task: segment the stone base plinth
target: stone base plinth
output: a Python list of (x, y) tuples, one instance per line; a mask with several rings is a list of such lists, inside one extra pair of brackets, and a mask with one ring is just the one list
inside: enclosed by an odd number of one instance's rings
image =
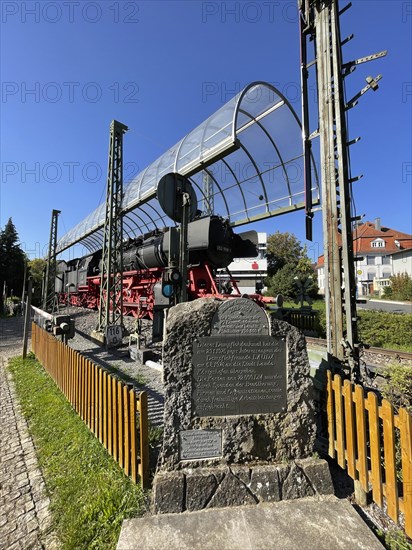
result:
[(103, 332), (97, 330), (93, 330), (90, 335), (92, 339), (96, 341), (96, 343), (105, 344), (106, 340), (105, 336)]
[(257, 504), (261, 502), (271, 502), (294, 499), (318, 495), (329, 495), (334, 493), (332, 481), (327, 462), (319, 459), (304, 459), (282, 464), (246, 466), (242, 465), (186, 469), (178, 471), (157, 473), (154, 480), (152, 505), (154, 513), (176, 513), (222, 507)]

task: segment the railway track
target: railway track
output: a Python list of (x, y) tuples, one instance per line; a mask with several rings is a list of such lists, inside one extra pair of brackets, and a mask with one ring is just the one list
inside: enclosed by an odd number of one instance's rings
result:
[[(412, 353), (396, 350), (391, 350), (383, 348), (371, 347), (364, 350), (363, 354), (367, 356), (371, 362), (375, 356), (377, 362), (378, 362), (385, 358), (389, 361), (392, 359), (396, 359), (400, 360), (404, 362), (410, 362), (412, 365)], [(308, 345), (326, 348), (327, 343), (325, 339), (316, 338), (306, 336), (306, 340)]]

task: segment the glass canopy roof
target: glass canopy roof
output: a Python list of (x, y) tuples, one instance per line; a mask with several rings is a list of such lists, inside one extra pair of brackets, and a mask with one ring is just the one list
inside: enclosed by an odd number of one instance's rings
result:
[[(302, 131), (298, 117), (285, 97), (269, 83), (254, 82), (247, 87), (135, 177), (124, 189), (123, 208), (124, 215), (123, 220), (125, 237), (133, 237), (151, 230), (176, 225), (163, 212), (156, 198), (157, 185), (162, 176), (170, 172), (177, 172), (189, 178), (197, 195), (199, 209), (204, 214), (216, 214), (227, 218), (234, 227), (290, 211), (304, 208), (304, 181)], [(57, 250), (61, 252), (80, 241), (90, 252), (101, 248), (106, 204), (103, 203), (59, 240)], [(312, 158), (312, 202), (316, 205), (319, 201), (318, 175)]]

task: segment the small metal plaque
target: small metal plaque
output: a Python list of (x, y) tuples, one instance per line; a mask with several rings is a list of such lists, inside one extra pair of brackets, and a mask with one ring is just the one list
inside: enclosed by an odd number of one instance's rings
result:
[(222, 430), (208, 430), (198, 429), (196, 430), (192, 430), (180, 431), (179, 438), (180, 460), (196, 460), (219, 457), (222, 456)]
[(106, 341), (107, 347), (114, 347), (119, 346), (122, 342), (122, 327), (119, 325), (111, 325), (106, 327)]
[(237, 298), (235, 299), (226, 301), (221, 304), (217, 310), (212, 320), (211, 335), (270, 335), (269, 321), (268, 317), (264, 309), (251, 300), (244, 298)]
[(194, 416), (223, 416), (249, 414), (276, 413), (285, 409), (287, 405), (287, 385), (286, 344), (284, 340), (268, 336), (213, 336), (199, 338), (193, 345), (193, 378), (192, 401)]

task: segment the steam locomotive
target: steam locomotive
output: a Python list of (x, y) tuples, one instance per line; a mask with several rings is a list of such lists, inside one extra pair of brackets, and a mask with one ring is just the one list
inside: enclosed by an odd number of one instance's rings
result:
[[(241, 296), (236, 284), (226, 267), (236, 258), (256, 257), (257, 253), (257, 234), (254, 230), (235, 235), (228, 221), (218, 216), (208, 216), (193, 220), (188, 226), (188, 274), (187, 287), (189, 300), (202, 297), (232, 297)], [(168, 265), (171, 242), (171, 232), (169, 228), (150, 232), (124, 243), (123, 248), (123, 278), (122, 282), (123, 302), (123, 314), (141, 318), (146, 317), (153, 318), (154, 307), (161, 298), (161, 287)], [(94, 309), (98, 307), (100, 294), (102, 249), (88, 256), (58, 263), (58, 274), (56, 280), (56, 290), (61, 304), (67, 304)], [(216, 270), (226, 268), (227, 274), (224, 280), (220, 280)], [(250, 297), (262, 302), (262, 297), (257, 294)]]

